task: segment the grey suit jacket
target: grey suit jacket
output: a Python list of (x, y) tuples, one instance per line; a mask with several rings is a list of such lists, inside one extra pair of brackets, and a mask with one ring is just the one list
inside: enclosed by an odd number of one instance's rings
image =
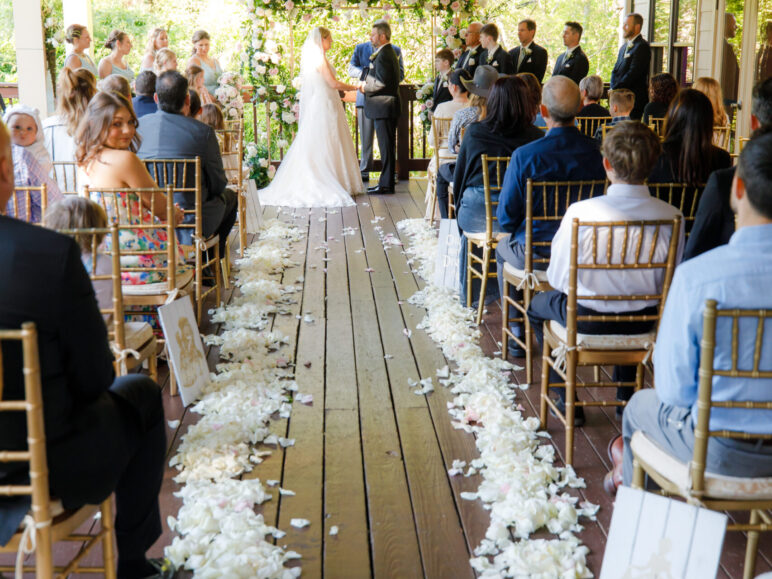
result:
[[(143, 116), (140, 120), (138, 132), (142, 140), (138, 155), (142, 159), (191, 159), (200, 156), (202, 171), (202, 200), (203, 234), (208, 237), (214, 232), (222, 220), (225, 210), (222, 194), (226, 187), (227, 181), (216, 135), (211, 127), (188, 117), (159, 110), (155, 113)], [(193, 209), (195, 204), (194, 193), (175, 193), (175, 200), (184, 210)], [(189, 243), (188, 237), (191, 229), (180, 229), (178, 233), (181, 243)], [(185, 183), (176, 183), (180, 186), (192, 186), (194, 175), (185, 175)], [(152, 175), (159, 186), (165, 186), (156, 175)], [(190, 215), (185, 218), (186, 223), (192, 222), (194, 216)]]

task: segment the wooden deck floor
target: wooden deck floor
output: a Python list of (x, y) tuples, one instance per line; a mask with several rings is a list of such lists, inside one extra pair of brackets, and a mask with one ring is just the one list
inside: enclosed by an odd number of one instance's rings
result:
[[(280, 480), (282, 487), (296, 492), (295, 496), (277, 495), (261, 508), (267, 522), (288, 533), (278, 543), (301, 554), (302, 577), (461, 578), (474, 576), (467, 559), (485, 534), (489, 518), (479, 501), (460, 500), (460, 492), (477, 490), (478, 477), (448, 477), (447, 470), (454, 459), (469, 461), (477, 456), (473, 436), (452, 428), (445, 404), (452, 398), (443, 387), (428, 396), (416, 396), (407, 381), (431, 376), (447, 362), (431, 339), (416, 327), (424, 313), (406, 301), (423, 283), (411, 271), (398, 247), (385, 251), (378, 234), (395, 233), (398, 220), (423, 216), (423, 180), (400, 183), (395, 196), (359, 197), (357, 206), (330, 213), (315, 209), (280, 213), (280, 219), (293, 222), (309, 234), (293, 249), (298, 265), (284, 271), (284, 283), (295, 283), (302, 275), (304, 291), (291, 315), (277, 316), (273, 327), (290, 336), (300, 392), (313, 394), (313, 405), (294, 404), (291, 419), (273, 423), (273, 432), (296, 440), (294, 447), (278, 449), (248, 476)], [(588, 562), (592, 571), (598, 576), (614, 503), (602, 491), (602, 477), (610, 467), (606, 453), (607, 441), (622, 428), (611, 412), (590, 408), (586, 425), (576, 435), (575, 469), (588, 483), (580, 496), (601, 506), (597, 522), (588, 522), (579, 537), (591, 550)], [(179, 397), (170, 398), (164, 372), (164, 400), (167, 420), (181, 420), (177, 429), (168, 429), (169, 457), (174, 454), (180, 436), (198, 417), (183, 408)], [(741, 577), (745, 538), (737, 533), (728, 533), (719, 577)], [(483, 349), (490, 355), (499, 350), (501, 311), (497, 303), (488, 308), (483, 327)], [(175, 471), (167, 470), (161, 495), (162, 518), (176, 514), (181, 502), (173, 496)], [(762, 535), (757, 573), (772, 569), (772, 535)], [(528, 414), (535, 414), (539, 394), (534, 387), (520, 396)], [(548, 426), (559, 455), (563, 457), (563, 437), (554, 419)], [(160, 556), (173, 537), (167, 529), (151, 550), (150, 556)], [(310, 527), (298, 530), (288, 524), (293, 517), (310, 519)], [(210, 368), (218, 361), (216, 348), (208, 349)], [(525, 371), (513, 373), (513, 382), (525, 381)], [(307, 313), (316, 320), (311, 325), (297, 319)], [(337, 537), (328, 535), (332, 525), (340, 527)], [(206, 324), (203, 333), (217, 332), (219, 328)], [(276, 216), (275, 208), (266, 208), (266, 217)], [(328, 242), (328, 253), (316, 248)], [(409, 339), (402, 330), (413, 330)]]

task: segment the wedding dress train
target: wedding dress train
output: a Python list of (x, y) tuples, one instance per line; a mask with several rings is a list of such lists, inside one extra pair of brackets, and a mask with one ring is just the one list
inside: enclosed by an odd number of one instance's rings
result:
[(304, 46), (301, 61), (301, 74), (302, 82), (300, 96), (299, 127), (295, 138), (269, 186), (259, 191), (259, 204), (295, 207), (341, 207), (355, 204), (351, 196), (362, 192), (363, 185), (357, 157), (338, 91), (329, 86), (322, 75), (321, 66), (325, 66), (320, 33), (315, 29), (310, 34)]

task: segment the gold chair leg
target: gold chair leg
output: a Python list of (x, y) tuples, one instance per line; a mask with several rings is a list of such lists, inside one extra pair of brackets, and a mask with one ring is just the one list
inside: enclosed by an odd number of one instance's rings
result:
[(483, 262), (481, 268), (482, 275), (481, 284), (481, 290), (478, 299), (478, 310), (476, 319), (476, 323), (478, 326), (481, 324), (483, 313), (485, 306), (485, 299), (487, 288), (488, 278), (490, 266), (490, 255), (491, 249), (489, 245), (486, 245), (483, 249)]
[[(752, 579), (755, 575), (755, 566), (756, 562), (759, 538), (759, 531), (748, 531), (746, 550), (743, 574), (743, 579)], [(758, 511), (754, 509), (750, 513), (750, 525), (758, 525), (760, 517)]]
[(472, 262), (471, 258), (472, 254), (472, 242), (467, 239), (467, 275), (466, 286), (467, 301), (466, 306), (471, 308), (472, 304)]
[(194, 285), (195, 285), (196, 322), (200, 325), (201, 323), (202, 298), (201, 297), (203, 285), (203, 262), (202, 253), (198, 247), (194, 245), (196, 253), (196, 268)]
[(549, 394), (548, 390), (549, 380), (549, 362), (548, 362), (550, 354), (548, 345), (546, 340), (544, 338), (542, 350), (541, 386), (540, 401), (540, 428), (545, 429), (547, 428), (547, 398)]
[(116, 565), (114, 529), (114, 521), (111, 501), (113, 497), (108, 497), (102, 504), (100, 509), (101, 513), (101, 518), (100, 522), (104, 533), (102, 540), (104, 567), (106, 579), (116, 579)]
[(633, 462), (633, 467), (632, 488), (642, 490), (644, 489), (645, 473), (643, 468), (641, 464), (634, 457)]
[(527, 313), (530, 303), (531, 296), (530, 291), (526, 285), (523, 290), (523, 297), (524, 309), (526, 313), (523, 317), (525, 351), (526, 355), (526, 378), (527, 384), (531, 385), (533, 378), (533, 361), (532, 338), (532, 328)]
[(214, 246), (215, 260), (214, 258), (215, 281), (216, 286), (215, 287), (216, 302), (215, 306), (218, 308), (221, 302), (222, 272), (222, 267), (220, 258), (219, 243)]
[(595, 382), (598, 383), (601, 381), (601, 367), (597, 365), (593, 366), (593, 371), (594, 375), (593, 377)]
[(176, 378), (170, 356), (169, 357), (168, 349), (165, 345), (166, 350), (168, 370), (169, 374), (170, 394), (173, 397), (177, 395), (177, 385)]
[(151, 354), (148, 358), (148, 374), (157, 384), (158, 380), (157, 359), (158, 354), (157, 351)]
[(509, 303), (507, 297), (509, 293), (509, 284), (502, 272), (503, 281), (501, 301), (502, 309), (502, 335), (501, 356), (503, 360), (507, 360), (508, 354), (508, 344), (509, 336), (507, 332), (509, 328)]
[(567, 356), (565, 393), (566, 399), (565, 405), (566, 433), (566, 446), (565, 450), (566, 456), (566, 465), (573, 465), (574, 429), (574, 421), (576, 410), (575, 400), (576, 398), (576, 357), (574, 352), (568, 352)]
[(52, 545), (53, 545), (51, 524), (36, 530), (36, 540), (35, 567), (36, 579), (49, 579), (53, 577), (54, 573), (54, 567)]

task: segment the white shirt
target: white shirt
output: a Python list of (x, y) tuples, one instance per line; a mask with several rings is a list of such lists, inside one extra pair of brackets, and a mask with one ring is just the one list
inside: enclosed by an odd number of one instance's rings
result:
[[(550, 262), (547, 271), (547, 278), (552, 287), (568, 295), (572, 219), (577, 218), (581, 221), (603, 222), (607, 221), (670, 220), (683, 214), (675, 207), (651, 196), (646, 185), (609, 185), (606, 195), (574, 203), (569, 206), (552, 241)], [(595, 295), (654, 294), (659, 293), (664, 277), (664, 269), (654, 270), (578, 270), (577, 295)], [(599, 312), (630, 312), (656, 305), (657, 301), (613, 301), (579, 300), (578, 304)], [(580, 227), (579, 234), (578, 263), (592, 263), (592, 229)], [(670, 242), (670, 231), (662, 227), (656, 242), (653, 261), (666, 261)], [(598, 264), (606, 263), (605, 255), (608, 236), (608, 230), (599, 229), (597, 239)], [(647, 226), (642, 244), (641, 261), (647, 261), (655, 228)], [(638, 235), (632, 231), (625, 263), (633, 263)], [(614, 228), (615, 241), (613, 245), (617, 252), (623, 242), (624, 228)], [(682, 220), (676, 259), (676, 263), (680, 263), (684, 242), (684, 229)], [(612, 263), (621, 263), (622, 255), (616, 252), (612, 257)]]
[(52, 161), (62, 162), (61, 161), (71, 162), (75, 161), (75, 152), (76, 146), (73, 137), (68, 134), (67, 127), (63, 118), (57, 115), (47, 118), (43, 123), (43, 129), (45, 140), (45, 146), (51, 157)]
[(632, 47), (635, 41), (641, 35), (640, 33), (631, 39), (627, 41), (627, 47), (628, 49)]

